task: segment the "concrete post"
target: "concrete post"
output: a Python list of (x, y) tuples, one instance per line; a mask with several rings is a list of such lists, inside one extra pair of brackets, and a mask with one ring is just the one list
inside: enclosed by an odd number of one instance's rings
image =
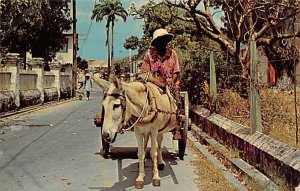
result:
[(56, 62), (54, 62), (50, 64), (51, 68), (51, 70), (55, 76), (54, 87), (56, 87), (58, 94), (58, 101), (59, 101), (61, 97), (61, 93), (60, 78), (60, 73), (61, 67), (60, 63)]
[(37, 86), (36, 88), (40, 91), (41, 95), (40, 101), (41, 99), (41, 104), (44, 104), (45, 96), (43, 84), (44, 78), (44, 59), (42, 58), (32, 58), (31, 64), (32, 66), (32, 70), (36, 72), (38, 77), (37, 78), (37, 82), (36, 86)]
[(212, 106), (212, 108), (210, 108), (211, 113), (216, 112), (217, 112), (217, 91), (216, 76), (216, 72), (214, 58), (214, 54), (212, 51), (210, 54), (210, 95)]
[(250, 122), (251, 132), (253, 133), (257, 131), (262, 133), (262, 123), (261, 114), (260, 99), (260, 95), (258, 89), (258, 80), (257, 61), (257, 53), (256, 42), (255, 40), (251, 40), (250, 45), (250, 58), (251, 56), (250, 63), (250, 78), (251, 76), (250, 83)]
[(17, 109), (19, 109), (20, 105), (20, 97), (19, 86), (20, 68), (20, 62), (21, 60), (18, 53), (8, 53), (4, 59), (4, 64), (5, 62), (6, 67), (8, 67), (10, 72), (11, 72), (11, 82), (10, 89), (13, 93), (15, 97), (15, 104)]

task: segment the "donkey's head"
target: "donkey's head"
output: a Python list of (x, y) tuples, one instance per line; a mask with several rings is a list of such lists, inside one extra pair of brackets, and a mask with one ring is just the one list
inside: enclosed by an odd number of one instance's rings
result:
[(97, 79), (97, 77), (94, 78), (95, 82), (107, 92), (102, 104), (103, 106), (104, 118), (102, 130), (102, 137), (108, 142), (112, 143), (114, 142), (117, 135), (117, 133), (121, 131), (122, 124), (124, 120), (125, 116), (125, 108), (126, 102), (125, 95), (125, 91), (122, 87), (122, 85), (120, 81), (114, 76), (110, 77), (112, 83), (110, 83), (106, 81), (101, 79)]

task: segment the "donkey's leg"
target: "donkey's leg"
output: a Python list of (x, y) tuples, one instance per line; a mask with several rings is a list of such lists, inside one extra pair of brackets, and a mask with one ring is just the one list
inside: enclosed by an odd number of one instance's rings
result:
[(157, 138), (158, 148), (158, 159), (157, 157), (158, 161), (158, 170), (160, 171), (164, 170), (165, 162), (163, 160), (162, 153), (162, 149), (161, 145), (162, 147), (163, 134), (158, 134)]
[(145, 155), (146, 157), (146, 153), (147, 149), (146, 151), (147, 147), (149, 138), (149, 134), (147, 133), (145, 133), (144, 136), (144, 149)]
[(145, 155), (143, 141), (143, 135), (136, 132), (135, 133), (138, 147), (138, 151), (139, 167), (139, 172), (138, 176), (135, 181), (135, 187), (136, 189), (140, 189), (143, 188), (144, 184), (144, 179), (145, 175), (144, 168), (144, 163)]
[(153, 163), (153, 186), (160, 186), (160, 181), (161, 177), (160, 179), (159, 174), (157, 163), (157, 158), (158, 154), (157, 149), (157, 141), (158, 131), (156, 130), (155, 132), (155, 130), (151, 132), (151, 148), (150, 152)]

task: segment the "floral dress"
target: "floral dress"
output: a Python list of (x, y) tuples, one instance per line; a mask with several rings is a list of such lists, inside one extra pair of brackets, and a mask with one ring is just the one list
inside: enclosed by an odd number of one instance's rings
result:
[(145, 54), (143, 61), (143, 63), (140, 69), (141, 73), (145, 73), (149, 71), (151, 71), (152, 75), (157, 79), (163, 83), (167, 85), (171, 86), (175, 85), (178, 89), (179, 87), (179, 80), (176, 84), (172, 84), (173, 82), (172, 77), (173, 79), (173, 74), (181, 72), (180, 71), (180, 69), (177, 54), (175, 50), (168, 48), (167, 47), (166, 52), (164, 56), (160, 56), (155, 48), (153, 48)]

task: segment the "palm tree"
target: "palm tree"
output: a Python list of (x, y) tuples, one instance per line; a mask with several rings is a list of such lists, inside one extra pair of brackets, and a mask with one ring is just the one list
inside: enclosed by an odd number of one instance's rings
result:
[(106, 45), (108, 48), (108, 76), (110, 75), (111, 69), (111, 65), (113, 58), (113, 41), (114, 25), (116, 20), (117, 22), (117, 17), (121, 17), (125, 23), (127, 18), (128, 14), (122, 6), (122, 3), (118, 0), (99, 0), (99, 4), (96, 4), (92, 12), (92, 14), (91, 19), (95, 19), (97, 21), (95, 22), (100, 22), (106, 19), (106, 33), (107, 37), (106, 41)]

